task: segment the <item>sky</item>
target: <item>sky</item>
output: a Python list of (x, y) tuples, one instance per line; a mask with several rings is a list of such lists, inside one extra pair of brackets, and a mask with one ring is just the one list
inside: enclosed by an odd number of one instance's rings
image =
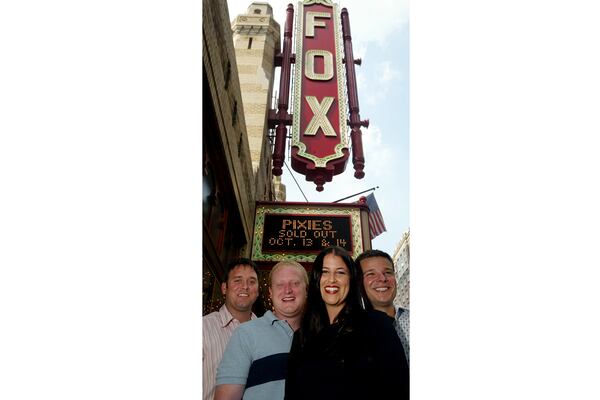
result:
[[(315, 183), (304, 180), (304, 176), (291, 169), (289, 147), (289, 140), (286, 152), (286, 162), (289, 168), (283, 167), (282, 182), (286, 185), (287, 201), (310, 202), (332, 202), (374, 187), (379, 187), (373, 192), (383, 216), (387, 230), (372, 240), (372, 247), (392, 254), (404, 232), (409, 231), (409, 131), (408, 108), (409, 89), (408, 48), (408, 0), (367, 2), (358, 0), (337, 1), (340, 12), (343, 7), (348, 9), (354, 57), (362, 59), (362, 65), (355, 68), (356, 72), (361, 120), (369, 119), (369, 128), (361, 128), (365, 159), (364, 178), (356, 180), (350, 155), (345, 172), (333, 177), (332, 181), (325, 184), (323, 192), (317, 192)], [(298, 3), (287, 0), (270, 0), (275, 19), (283, 30), (287, 5), (292, 3), (296, 12)], [(252, 2), (248, 0), (228, 0), (230, 20), (245, 12)], [(360, 195), (341, 202), (356, 202)], [(278, 69), (274, 90), (279, 88)], [(372, 29), (375, 23), (378, 29)]]

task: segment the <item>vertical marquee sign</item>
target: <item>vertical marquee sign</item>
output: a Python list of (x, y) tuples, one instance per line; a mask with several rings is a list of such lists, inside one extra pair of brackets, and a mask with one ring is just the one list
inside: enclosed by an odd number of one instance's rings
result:
[(339, 13), (338, 7), (329, 0), (306, 0), (298, 5), (296, 39), (296, 50), (297, 54), (295, 66), (294, 105), (292, 140), (292, 169), (305, 175), (307, 180), (315, 182), (318, 191), (323, 191), (323, 183), (331, 181), (332, 176), (344, 172), (349, 155), (347, 128), (346, 102), (343, 71)]
[[(283, 52), (275, 56), (275, 65), (282, 68), (281, 73), (278, 111), (270, 110), (268, 120), (270, 129), (276, 128), (273, 156), (273, 175), (281, 176), (284, 160), (287, 125), (292, 125), (291, 163), (294, 170), (306, 176), (306, 180), (315, 182), (317, 191), (322, 191), (325, 183), (331, 181), (333, 176), (341, 173), (345, 170), (349, 155), (348, 135), (352, 144), (354, 176), (359, 179), (364, 177), (364, 162), (361, 126), (368, 127), (369, 121), (360, 120), (354, 65), (362, 62), (353, 58), (348, 13), (345, 7), (339, 14), (338, 6), (330, 0), (305, 0), (298, 3), (296, 34), (296, 54), (292, 54), (293, 6), (288, 4), (283, 43)], [(293, 101), (293, 116), (288, 111), (289, 84), (292, 63), (295, 63)], [(346, 77), (344, 87), (344, 67), (345, 63)], [(348, 134), (348, 124), (352, 131)], [(346, 105), (349, 110), (349, 121)]]

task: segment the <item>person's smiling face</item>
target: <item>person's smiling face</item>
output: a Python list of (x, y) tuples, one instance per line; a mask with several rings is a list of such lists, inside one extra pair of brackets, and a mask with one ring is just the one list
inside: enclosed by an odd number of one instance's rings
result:
[(269, 287), (269, 292), (273, 305), (274, 312), (277, 317), (281, 319), (292, 318), (300, 316), (306, 303), (307, 291), (305, 277), (294, 266), (284, 265), (274, 272), (272, 278), (271, 287)]
[(379, 309), (393, 305), (393, 301), (397, 293), (396, 283), (393, 266), (386, 258), (377, 256), (364, 259), (359, 263), (363, 273), (363, 282), (366, 294), (375, 309)]
[(258, 296), (258, 281), (257, 274), (251, 266), (241, 264), (232, 269), (229, 273), (228, 280), (221, 285), (222, 292), (225, 297), (225, 303), (230, 312), (234, 310), (238, 312), (245, 312), (250, 311)]
[(320, 290), (321, 296), (326, 305), (327, 310), (331, 320), (333, 320), (332, 315), (336, 316), (343, 307), (350, 288), (350, 272), (348, 268), (341, 257), (334, 254), (327, 254), (323, 260), (323, 268), (320, 280)]

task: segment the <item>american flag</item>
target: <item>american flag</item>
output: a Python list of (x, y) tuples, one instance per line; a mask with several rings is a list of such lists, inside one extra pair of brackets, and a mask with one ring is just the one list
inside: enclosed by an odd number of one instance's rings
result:
[(370, 234), (372, 239), (379, 235), (385, 231), (387, 231), (385, 226), (381, 212), (378, 206), (373, 193), (370, 193), (366, 198), (366, 202), (370, 210), (369, 215), (369, 224)]

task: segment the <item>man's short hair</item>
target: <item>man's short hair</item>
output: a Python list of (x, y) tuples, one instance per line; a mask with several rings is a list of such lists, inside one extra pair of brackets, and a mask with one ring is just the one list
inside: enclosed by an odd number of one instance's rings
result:
[(367, 250), (362, 253), (356, 258), (355, 262), (360, 268), (360, 262), (365, 259), (375, 257), (382, 257), (386, 259), (391, 263), (392, 269), (396, 269), (395, 268), (393, 260), (389, 254), (383, 251), (375, 249), (371, 249), (373, 250)]
[(268, 283), (269, 287), (271, 287), (272, 277), (275, 271), (284, 266), (290, 266), (294, 268), (300, 272), (307, 287), (308, 287), (308, 275), (306, 269), (299, 263), (295, 261), (289, 260), (283, 260), (274, 265), (269, 274)]
[(236, 266), (241, 265), (247, 265), (253, 268), (256, 273), (258, 278), (258, 270), (256, 264), (251, 260), (247, 258), (239, 258), (232, 260), (226, 267), (223, 282), (227, 283), (228, 278), (229, 274)]

